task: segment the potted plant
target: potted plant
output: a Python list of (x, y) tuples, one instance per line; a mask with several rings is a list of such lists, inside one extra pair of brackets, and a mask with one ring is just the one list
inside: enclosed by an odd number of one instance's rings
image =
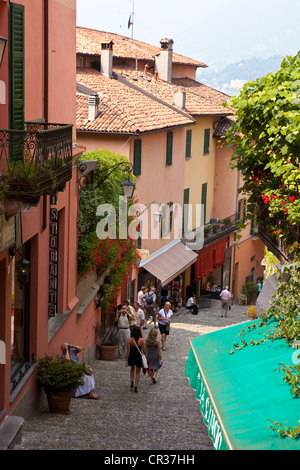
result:
[(214, 224), (213, 227), (213, 232), (216, 233), (217, 233), (220, 227), (219, 224)]
[(100, 360), (107, 360), (111, 361), (114, 360), (115, 352), (116, 352), (118, 348), (116, 336), (116, 328), (114, 327), (108, 327), (105, 332), (104, 334), (99, 341), (97, 345), (98, 351), (98, 356)]
[(257, 297), (258, 293), (258, 287), (256, 283), (252, 281), (249, 281), (244, 285), (242, 289), (242, 293), (247, 296), (247, 303), (248, 305), (252, 303)]
[(208, 226), (204, 228), (204, 236), (207, 237), (208, 237), (209, 233), (210, 232), (212, 228), (211, 226)]
[(230, 217), (228, 217), (224, 219), (223, 222), (225, 226), (225, 228), (229, 228), (231, 224), (232, 221)]
[(44, 389), (47, 396), (49, 410), (51, 413), (66, 414), (70, 414), (69, 405), (74, 392), (78, 386), (84, 384), (83, 377), (86, 372), (85, 366), (75, 364), (59, 356), (54, 357), (46, 355), (44, 356), (46, 357), (38, 359), (37, 374), (37, 380), (40, 385)]

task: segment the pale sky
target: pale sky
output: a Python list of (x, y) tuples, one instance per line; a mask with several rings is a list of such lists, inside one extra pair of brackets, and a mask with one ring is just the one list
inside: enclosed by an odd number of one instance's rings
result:
[(173, 51), (191, 58), (199, 60), (205, 63), (211, 68), (223, 69), (227, 65), (246, 58), (257, 57), (266, 58), (276, 55), (295, 55), (300, 49), (300, 0), (160, 0), (77, 0), (77, 25), (94, 29), (116, 33), (124, 36), (131, 37), (131, 29), (128, 29), (128, 19), (134, 7), (133, 38), (150, 44), (160, 46), (160, 38), (167, 37), (174, 40)]

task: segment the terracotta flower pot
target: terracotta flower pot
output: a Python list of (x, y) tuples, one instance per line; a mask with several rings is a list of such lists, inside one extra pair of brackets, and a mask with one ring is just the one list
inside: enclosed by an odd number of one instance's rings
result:
[(117, 351), (118, 347), (117, 345), (110, 346), (104, 345), (98, 345), (99, 359), (99, 360), (103, 360), (110, 361), (114, 360), (115, 352)]
[(57, 391), (47, 391), (46, 393), (48, 402), (49, 410), (50, 413), (61, 414), (70, 414), (69, 406), (71, 401), (71, 399), (74, 393), (74, 389), (70, 391), (61, 392)]

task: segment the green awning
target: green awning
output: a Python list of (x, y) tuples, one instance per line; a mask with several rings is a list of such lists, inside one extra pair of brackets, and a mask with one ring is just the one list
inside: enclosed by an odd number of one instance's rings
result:
[[(262, 335), (274, 330), (278, 324), (274, 322), (250, 331), (245, 327), (250, 326), (254, 322), (250, 321), (191, 339), (191, 347), (186, 366), (186, 374), (200, 404), (200, 408), (210, 436), (213, 441), (214, 449), (221, 450), (300, 450), (300, 439), (294, 439), (286, 437), (280, 437), (279, 433), (269, 429), (270, 421), (278, 422), (285, 426), (296, 427), (300, 418), (300, 399), (295, 398), (291, 395), (289, 385), (283, 381), (283, 372), (275, 369), (280, 367), (281, 362), (288, 366), (293, 363), (292, 357), (295, 352), (284, 340), (266, 341), (257, 346), (249, 345), (232, 354), (228, 352), (234, 349), (233, 343), (241, 344), (243, 339), (248, 345), (251, 339), (255, 341), (261, 339)], [(245, 331), (245, 335), (241, 337), (241, 330)]]

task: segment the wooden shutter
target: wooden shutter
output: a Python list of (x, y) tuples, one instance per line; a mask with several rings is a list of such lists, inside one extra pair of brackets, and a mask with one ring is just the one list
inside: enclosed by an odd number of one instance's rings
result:
[(210, 146), (210, 129), (205, 129), (204, 132), (204, 149), (203, 153), (205, 154), (209, 154)]
[(173, 132), (168, 132), (167, 135), (167, 141), (166, 158), (166, 165), (172, 165), (172, 156), (173, 138)]
[(186, 133), (186, 151), (185, 158), (190, 158), (191, 156), (191, 144), (192, 134), (192, 130), (187, 130)]
[(24, 6), (14, 3), (10, 3), (11, 13), (10, 17), (11, 23), (11, 55), (10, 59), (11, 65), (11, 129), (24, 130), (24, 52)]
[(202, 210), (203, 208), (203, 216), (204, 226), (206, 223), (206, 213), (207, 195), (207, 183), (203, 183), (205, 184), (202, 184), (202, 188), (201, 203), (203, 205)]
[(134, 161), (133, 166), (134, 166), (133, 170), (133, 174), (136, 176), (141, 175), (141, 139), (139, 139), (134, 141)]
[(185, 190), (184, 188), (184, 192), (183, 203), (184, 203), (183, 210), (183, 233), (185, 229), (186, 228), (188, 227), (188, 210), (185, 211), (185, 205), (188, 204), (189, 204), (189, 198), (190, 188), (186, 188)]
[(170, 202), (169, 205), (169, 229), (170, 233), (172, 230), (173, 214), (173, 210), (174, 210), (173, 206), (173, 202)]

